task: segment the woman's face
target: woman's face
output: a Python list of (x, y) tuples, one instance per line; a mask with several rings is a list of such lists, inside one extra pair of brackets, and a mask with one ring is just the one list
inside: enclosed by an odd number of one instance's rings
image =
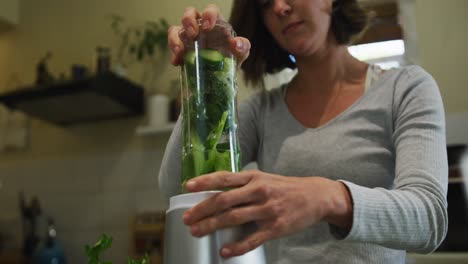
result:
[(257, 0), (263, 12), (263, 19), (266, 26), (278, 43), (282, 47), (295, 56), (307, 56), (318, 52), (326, 47), (331, 22), (332, 0)]

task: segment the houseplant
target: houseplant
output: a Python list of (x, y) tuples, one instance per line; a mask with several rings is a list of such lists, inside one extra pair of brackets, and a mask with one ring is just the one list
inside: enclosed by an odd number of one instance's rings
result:
[[(112, 264), (111, 262), (107, 261), (102, 261), (100, 260), (101, 254), (109, 248), (111, 247), (113, 239), (112, 237), (106, 234), (102, 234), (98, 241), (93, 245), (86, 245), (85, 248), (85, 252), (87, 256), (88, 260), (88, 264)], [(150, 262), (149, 257), (150, 256), (146, 255), (143, 258), (139, 259), (134, 259), (128, 258), (127, 263), (130, 264), (149, 264)]]
[(130, 25), (125, 18), (119, 15), (113, 14), (111, 17), (111, 28), (116, 35), (120, 38), (120, 41), (117, 53), (117, 57), (119, 61), (124, 61), (126, 55), (130, 55), (130, 58), (142, 63), (145, 58), (156, 56), (158, 49), (160, 53), (165, 53), (167, 45), (167, 33), (169, 26), (168, 22), (163, 17), (158, 21), (144, 21), (143, 24), (135, 25)]
[[(166, 63), (162, 63), (168, 60), (164, 57), (167, 53), (167, 34), (169, 26), (168, 22), (163, 17), (157, 21), (145, 21), (135, 24), (131, 24), (124, 17), (114, 14), (111, 17), (111, 28), (114, 33), (119, 39), (116, 56), (117, 64), (124, 68), (132, 66), (136, 66), (141, 73), (141, 83), (145, 90), (147, 98), (147, 108), (149, 120), (162, 120), (157, 123), (164, 123), (168, 121), (168, 116), (169, 100), (156, 82), (162, 73)], [(163, 107), (160, 102), (168, 102)]]

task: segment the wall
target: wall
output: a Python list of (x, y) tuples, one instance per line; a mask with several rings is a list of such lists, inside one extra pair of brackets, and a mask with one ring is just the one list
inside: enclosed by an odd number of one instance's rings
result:
[(19, 19), (19, 0), (2, 0), (0, 3), (0, 21), (3, 19), (7, 21), (7, 23), (14, 24), (18, 23)]
[(440, 86), (445, 105), (447, 112), (468, 112), (468, 76), (467, 72), (468, 66), (468, 52), (466, 49), (466, 43), (468, 43), (468, 32), (466, 28), (468, 24), (468, 18), (465, 11), (468, 10), (468, 1), (464, 0), (448, 0), (444, 1), (436, 0), (416, 0), (415, 5), (416, 27), (417, 31), (420, 63), (426, 70), (432, 74)]
[(468, 79), (466, 72), (468, 68), (468, 52), (465, 47), (468, 40), (468, 32), (465, 28), (468, 24), (468, 18), (465, 13), (468, 8), (468, 1), (462, 0), (449, 0), (445, 1), (431, 0), (399, 0), (403, 4), (411, 7), (408, 16), (408, 27), (415, 30), (414, 34), (409, 34), (411, 43), (411, 60), (419, 64), (433, 76), (439, 85), (446, 111), (447, 144), (468, 144), (468, 91), (467, 87)]
[(0, 33), (0, 92), (4, 91), (8, 87), (16, 87), (22, 85), (17, 72), (16, 75), (12, 69), (17, 67), (13, 65), (17, 63), (14, 59), (14, 56), (16, 52), (15, 47), (17, 40), (17, 33), (11, 29), (6, 32)]

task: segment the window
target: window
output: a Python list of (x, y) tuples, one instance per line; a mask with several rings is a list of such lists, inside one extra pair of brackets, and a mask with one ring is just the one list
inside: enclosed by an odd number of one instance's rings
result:
[(405, 59), (405, 44), (403, 40), (403, 33), (398, 21), (398, 5), (395, 0), (385, 1), (369, 1), (362, 1), (363, 7), (371, 13), (371, 19), (367, 30), (356, 40), (354, 45), (349, 47), (349, 50), (352, 55), (360, 60), (370, 63), (376, 64), (385, 69), (402, 66), (406, 64)]
[(351, 54), (352, 55), (360, 60), (379, 65), (381, 68), (386, 69), (398, 67), (405, 64), (404, 54), (405, 54), (404, 40), (392, 40), (390, 41), (376, 42), (372, 43), (350, 46), (348, 49)]

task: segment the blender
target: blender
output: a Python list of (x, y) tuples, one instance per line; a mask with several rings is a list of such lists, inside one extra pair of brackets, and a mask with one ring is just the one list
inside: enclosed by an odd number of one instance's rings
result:
[[(201, 175), (218, 171), (225, 171), (238, 172), (240, 168), (240, 153), (237, 132), (237, 106), (236, 61), (230, 50), (230, 44), (229, 39), (236, 35), (230, 24), (218, 19), (212, 31), (200, 31), (196, 39), (191, 39), (181, 30), (180, 37), (185, 47), (185, 51), (181, 65), (182, 117), (182, 136), (183, 140), (182, 155), (182, 193), (170, 198), (169, 208), (166, 212), (164, 252), (163, 264), (266, 264), (263, 245), (241, 256), (226, 258), (220, 257), (220, 251), (223, 246), (243, 239), (256, 230), (255, 223), (248, 223), (243, 225), (222, 229), (200, 238), (192, 236), (188, 227), (182, 221), (183, 214), (188, 209), (222, 191), (211, 191), (192, 193), (186, 193), (184, 186), (188, 180)], [(201, 18), (198, 23), (202, 23)]]

